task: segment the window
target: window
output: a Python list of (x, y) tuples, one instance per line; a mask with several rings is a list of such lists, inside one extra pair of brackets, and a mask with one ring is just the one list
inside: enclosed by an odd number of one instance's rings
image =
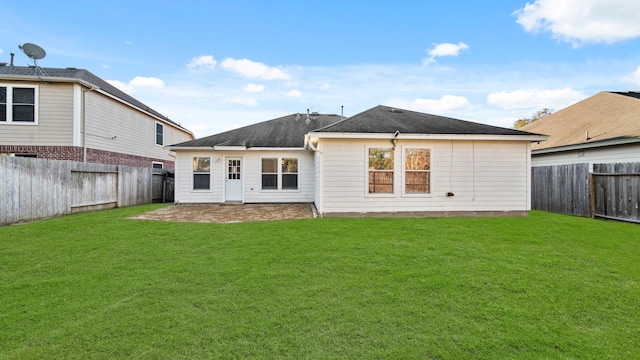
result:
[(210, 157), (193, 157), (193, 190), (210, 190), (210, 169), (211, 171), (210, 162)]
[(263, 158), (262, 161), (262, 190), (278, 190), (278, 181), (277, 158)]
[(430, 149), (405, 149), (405, 193), (409, 194), (412, 193), (430, 193)]
[(15, 86), (0, 86), (0, 122), (5, 123), (22, 123), (33, 124), (37, 123), (37, 108), (36, 104), (37, 92), (37, 88), (24, 86), (19, 87)]
[(262, 190), (298, 190), (298, 158), (262, 158)]
[(152, 168), (157, 169), (163, 169), (164, 164), (160, 162), (152, 162)]
[(284, 158), (281, 160), (282, 180), (282, 190), (298, 190), (298, 163), (297, 159), (293, 158)]
[(394, 188), (393, 184), (394, 170), (394, 150), (391, 148), (369, 148), (368, 153), (368, 181), (369, 193), (393, 193)]
[(162, 146), (164, 145), (163, 138), (163, 125), (159, 123), (156, 123), (155, 130), (156, 144)]

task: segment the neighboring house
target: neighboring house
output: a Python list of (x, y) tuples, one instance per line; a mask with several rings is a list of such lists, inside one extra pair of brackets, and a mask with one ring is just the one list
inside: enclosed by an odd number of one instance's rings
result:
[(607, 163), (640, 162), (640, 92), (601, 92), (595, 95), (525, 126), (520, 130), (549, 135), (549, 139), (545, 142), (532, 144), (532, 166), (539, 166), (579, 163)]
[(209, 203), (242, 202), (246, 203), (301, 202), (314, 203), (321, 216), (345, 216), (406, 214), (419, 215), (496, 215), (500, 214), (525, 215), (530, 208), (530, 145), (532, 141), (544, 141), (546, 136), (383, 106), (378, 106), (346, 119), (332, 115), (294, 114), (203, 138), (169, 146), (176, 154), (176, 203)]
[(0, 156), (22, 156), (96, 163), (174, 169), (174, 155), (163, 146), (195, 139), (191, 132), (86, 70), (71, 68), (44, 68), (9, 66), (0, 66)]

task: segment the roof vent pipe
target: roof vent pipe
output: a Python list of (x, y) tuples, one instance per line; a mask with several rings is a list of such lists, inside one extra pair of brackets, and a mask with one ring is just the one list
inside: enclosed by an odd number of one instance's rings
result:
[(13, 67), (14, 65), (14, 58), (15, 54), (14, 53), (10, 53), (10, 66)]

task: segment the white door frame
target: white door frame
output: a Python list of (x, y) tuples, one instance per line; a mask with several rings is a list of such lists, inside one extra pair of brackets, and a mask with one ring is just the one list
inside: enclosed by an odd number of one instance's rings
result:
[[(224, 165), (224, 170), (225, 188), (224, 193), (225, 197), (224, 202), (244, 202), (244, 180), (245, 176), (244, 171), (244, 160), (242, 156), (225, 156)], [(240, 160), (240, 165), (239, 171), (240, 179), (229, 179), (229, 160)], [(235, 193), (230, 193), (235, 190)]]

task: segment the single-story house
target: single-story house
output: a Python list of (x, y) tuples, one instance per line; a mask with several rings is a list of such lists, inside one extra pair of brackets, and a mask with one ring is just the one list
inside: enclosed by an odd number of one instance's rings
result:
[(531, 207), (530, 191), (531, 171), (530, 157), (531, 143), (545, 140), (547, 136), (385, 106), (377, 106), (348, 118), (324, 114), (294, 114), (206, 137), (169, 146), (176, 154), (175, 203), (314, 203), (320, 216), (387, 216), (395, 214), (420, 216), (473, 215), (526, 215)]
[(640, 162), (640, 92), (601, 92), (595, 95), (545, 117), (521, 128), (520, 130), (549, 135), (549, 139), (544, 142), (532, 144), (532, 166), (544, 166), (564, 164), (589, 163), (592, 167), (593, 163), (611, 163)]

